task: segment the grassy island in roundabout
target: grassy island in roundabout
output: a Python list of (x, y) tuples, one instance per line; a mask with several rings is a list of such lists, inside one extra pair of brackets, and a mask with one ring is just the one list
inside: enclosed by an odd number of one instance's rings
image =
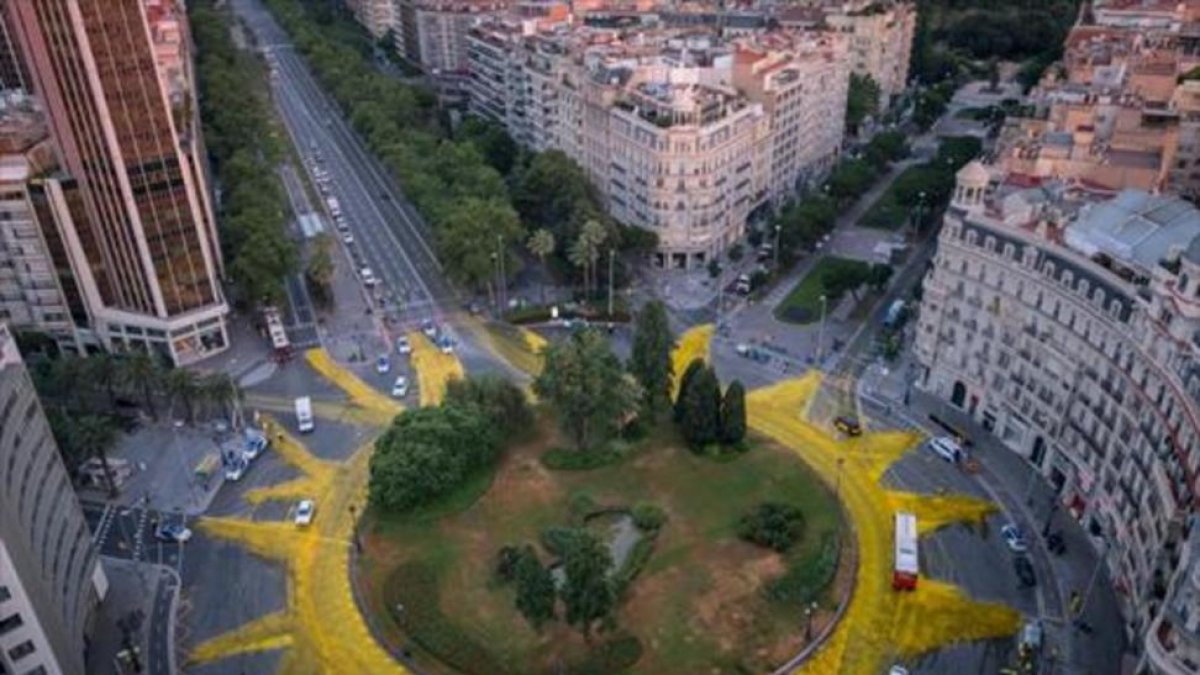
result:
[[(839, 624), (798, 673), (876, 675), (896, 659), (907, 659), (958, 642), (1009, 636), (1019, 626), (1019, 614), (999, 604), (975, 602), (951, 584), (924, 577), (916, 593), (897, 594), (890, 589), (891, 519), (896, 509), (917, 513), (923, 535), (950, 523), (980, 521), (995, 506), (968, 497), (919, 495), (891, 490), (880, 481), (887, 468), (919, 440), (909, 432), (870, 433), (855, 439), (840, 439), (805, 416), (822, 379), (816, 373), (748, 393), (746, 404), (753, 448), (725, 463), (685, 452), (656, 430), (621, 464), (572, 474), (547, 469), (536, 457), (551, 441), (542, 435), (512, 446), (493, 472), (484, 473), (420, 512), (354, 525), (352, 505), (365, 501), (370, 444), (342, 464), (314, 459), (295, 438), (280, 446), (281, 455), (300, 470), (302, 478), (254, 491), (253, 500), (294, 499), (298, 488), (318, 495), (329, 516), (304, 532), (287, 524), (232, 518), (204, 518), (199, 525), (206, 534), (232, 541), (287, 568), (288, 606), (191, 647), (186, 661), (195, 665), (247, 652), (283, 650), (280, 673), (409, 673), (372, 637), (369, 622), (400, 640), (397, 649), (422, 649), (400, 628), (418, 615), (455, 618), (428, 628), (424, 639), (446, 639), (446, 631), (458, 630), (498, 658), (513, 658), (523, 648), (536, 667), (540, 638), (513, 608), (510, 590), (488, 585), (497, 555), (488, 542), (538, 545), (542, 524), (565, 524), (596, 509), (654, 504), (668, 516), (618, 606), (614, 631), (593, 633), (602, 672), (607, 659), (637, 659), (626, 672), (651, 672), (663, 658), (693, 658), (689, 672), (734, 672), (730, 660), (700, 661), (722, 651), (722, 635), (706, 633), (708, 625), (739, 627), (756, 620), (775, 631), (776, 645), (802, 645), (805, 624), (774, 611), (754, 588), (788, 570), (788, 564), (820, 548), (822, 531), (841, 532), (843, 544), (852, 537), (858, 566), (837, 575), (821, 601), (853, 578), (854, 592)], [(732, 538), (738, 511), (724, 502), (759, 504), (762, 497), (790, 497), (805, 517), (798, 545), (781, 557)], [(312, 365), (344, 390), (365, 424), (398, 411), (378, 398), (362, 396), (352, 375), (331, 362)], [(351, 588), (349, 569), (356, 530), (370, 535), (359, 573), (369, 617), (360, 613)], [(386, 603), (408, 573), (437, 604), (399, 609)], [(678, 351), (706, 355), (710, 328), (683, 335)], [(564, 640), (564, 657), (587, 644), (564, 628), (548, 622), (542, 630)], [(766, 641), (736, 657), (766, 664), (775, 657)], [(527, 504), (519, 518), (488, 513), (510, 501)], [(829, 486), (834, 486), (848, 521), (843, 528), (830, 501)], [(648, 487), (653, 479), (675, 485), (659, 494)], [(721, 554), (708, 561), (694, 555), (707, 551)], [(735, 577), (713, 584), (712, 572)], [(748, 601), (730, 609), (738, 592)], [(528, 494), (513, 494), (520, 484), (528, 484)], [(462, 584), (472, 569), (482, 576)], [(434, 542), (427, 551), (417, 551), (420, 542)], [(721, 607), (737, 616), (713, 615)], [(685, 597), (654, 597), (670, 591)], [(709, 492), (697, 489), (707, 479)]]
[[(551, 470), (540, 459), (560, 439), (544, 418), (535, 435), (509, 449), (489, 481), (468, 483), (437, 505), (408, 515), (374, 515), (363, 525), (365, 553), (360, 559), (368, 596), (397, 645), (410, 647), (422, 671), (491, 674), (526, 674), (562, 672), (629, 673), (766, 672), (794, 655), (806, 642), (805, 598), (818, 603), (813, 635), (834, 613), (838, 561), (852, 558), (842, 550), (846, 532), (833, 494), (795, 455), (776, 443), (755, 439), (749, 451), (721, 461), (691, 453), (670, 432), (655, 433), (630, 445), (627, 457), (607, 466), (588, 470)], [(621, 592), (611, 629), (594, 633), (589, 641), (559, 617), (534, 630), (515, 609), (513, 585), (499, 583), (496, 572), (498, 551), (505, 545), (532, 544), (545, 562), (555, 557), (539, 543), (548, 529), (570, 526), (585, 526), (604, 537), (625, 537), (628, 552), (614, 550), (614, 575), (640, 568)], [(799, 541), (783, 554), (740, 540), (737, 535), (739, 519), (761, 502), (781, 502), (797, 506), (804, 516)], [(655, 536), (620, 526), (623, 515), (646, 503), (661, 509), (667, 517)], [(781, 589), (777, 600), (767, 590), (788, 576), (797, 589)], [(838, 577), (843, 590), (851, 575)]]

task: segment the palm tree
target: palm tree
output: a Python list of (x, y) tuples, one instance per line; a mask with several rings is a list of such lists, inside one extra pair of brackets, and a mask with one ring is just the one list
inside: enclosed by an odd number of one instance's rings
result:
[(113, 357), (108, 354), (97, 354), (84, 359), (84, 375), (87, 379), (90, 388), (103, 390), (107, 397), (110, 409), (116, 406), (116, 387), (119, 375), (119, 368)]
[(187, 423), (194, 424), (194, 407), (199, 397), (200, 388), (195, 373), (186, 369), (176, 368), (167, 373), (164, 382), (166, 391), (173, 405), (180, 402), (184, 407)]
[[(545, 267), (545, 261), (547, 257), (553, 253), (556, 247), (556, 241), (553, 234), (548, 230), (544, 228), (540, 228), (532, 233), (527, 243), (527, 246), (531, 253), (537, 257), (543, 268)], [(545, 283), (543, 282), (541, 289), (541, 304), (545, 305), (546, 301), (545, 296)], [(543, 269), (544, 274), (547, 271)]]
[(584, 268), (585, 280), (585, 296), (590, 298), (589, 289), (594, 292), (596, 283), (596, 263), (599, 257), (601, 246), (607, 237), (607, 231), (601, 223), (595, 220), (587, 220), (582, 227), (579, 237), (571, 252), (573, 263)]
[(69, 434), (80, 453), (89, 458), (94, 457), (100, 461), (107, 490), (110, 498), (117, 497), (117, 488), (107, 456), (108, 449), (114, 441), (116, 436), (116, 430), (108, 419), (98, 415), (84, 415), (76, 419)]
[(243, 393), (231, 376), (223, 372), (214, 372), (202, 377), (198, 384), (198, 397), (204, 404), (214, 406), (222, 416), (228, 417), (233, 422), (229, 407), (241, 399)]
[(147, 412), (153, 419), (157, 420), (157, 410), (154, 404), (154, 397), (163, 382), (163, 368), (149, 353), (142, 351), (134, 351), (120, 360), (118, 382), (124, 387), (140, 396)]

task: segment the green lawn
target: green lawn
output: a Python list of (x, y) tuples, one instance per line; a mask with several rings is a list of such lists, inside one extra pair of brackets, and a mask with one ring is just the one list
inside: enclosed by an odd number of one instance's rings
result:
[[(813, 267), (796, 285), (774, 311), (776, 318), (789, 323), (798, 324), (807, 324), (817, 321), (820, 317), (820, 297), (825, 291), (823, 276), (838, 268), (850, 268), (861, 269), (864, 273), (869, 266), (867, 262), (828, 255), (819, 259)], [(828, 297), (827, 311), (831, 309), (838, 298)]]
[[(539, 460), (545, 451), (562, 443), (541, 419), (542, 436), (510, 452), (497, 469), (487, 492), (476, 499), (482, 479), (464, 489), (465, 494), (433, 520), (428, 510), (416, 518), (370, 515), (363, 528), (366, 547), (361, 568), (367, 604), (394, 644), (412, 649), (424, 673), (550, 675), (561, 660), (569, 673), (627, 673), (665, 675), (706, 672), (766, 672), (802, 647), (804, 626), (797, 607), (767, 600), (765, 586), (789, 569), (805, 567), (843, 532), (840, 512), (829, 489), (790, 451), (757, 438), (748, 452), (726, 463), (686, 452), (669, 427), (645, 440), (646, 446), (618, 464), (587, 471), (553, 471)], [(639, 502), (653, 502), (669, 514), (646, 567), (627, 589), (616, 616), (618, 632), (587, 643), (561, 620), (535, 633), (515, 611), (512, 588), (498, 585), (493, 574), (496, 553), (503, 544), (537, 544), (539, 533), (547, 527), (573, 524), (569, 503), (585, 493), (598, 507), (630, 507)], [(783, 556), (736, 539), (737, 520), (761, 501), (785, 501), (803, 509), (806, 526), (801, 541)], [(640, 658), (629, 643), (630, 635), (641, 644)], [(402, 603), (407, 615), (397, 617), (391, 609)], [(829, 605), (827, 587), (816, 596)], [(638, 658), (628, 670), (621, 659)], [(545, 563), (551, 556), (538, 548)]]

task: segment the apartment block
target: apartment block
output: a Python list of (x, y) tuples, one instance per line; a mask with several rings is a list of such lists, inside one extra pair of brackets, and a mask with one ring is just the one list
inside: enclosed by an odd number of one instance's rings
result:
[[(968, 414), (1041, 473), (1054, 488), (1056, 504), (1082, 524), (1111, 571), (1131, 642), (1159, 640), (1152, 630), (1167, 605), (1166, 589), (1189, 563), (1187, 539), (1200, 489), (1200, 211), (1183, 199), (1132, 189), (1115, 191), (1074, 180), (1042, 179), (972, 162), (959, 172), (956, 192), (944, 220), (933, 265), (925, 279), (914, 350), (923, 368), (918, 385)], [(1169, 625), (1187, 630), (1186, 620)]]
[(502, 11), (509, 5), (508, 0), (398, 0), (398, 23), (400, 28), (396, 35), (396, 49), (411, 62), (418, 65), (442, 85), (452, 85), (456, 90), (465, 81), (468, 65), (467, 34), (473, 25), (484, 18)]
[(1145, 666), (1151, 675), (1190, 675), (1200, 670), (1200, 529), (1193, 518), (1191, 539), (1184, 546), (1180, 565), (1168, 589), (1163, 609), (1148, 631), (1146, 639)]
[(516, 141), (534, 150), (560, 149), (580, 164), (603, 195), (611, 215), (620, 222), (657, 232), (660, 244), (653, 261), (664, 268), (701, 267), (743, 235), (748, 218), (758, 208), (784, 200), (830, 167), (840, 151), (849, 71), (844, 38), (826, 33), (784, 33), (726, 37), (721, 29), (701, 26), (683, 29), (645, 26), (629, 29), (578, 25), (550, 16), (514, 16), (510, 14), (475, 25), (467, 36), (471, 79), (467, 87), (471, 112), (503, 124)]
[(852, 71), (858, 74), (870, 76), (880, 87), (880, 110), (887, 110), (893, 97), (902, 94), (907, 85), (913, 40), (916, 27), (916, 13), (915, 4), (898, 0), (882, 2), (878, 0), (855, 0), (825, 4), (822, 20), (829, 28), (848, 35)]
[(0, 325), (0, 487), (0, 597), (0, 672), (27, 675), (83, 675), (86, 638), (95, 608), (107, 591), (107, 580), (99, 563), (92, 538), (31, 381), (7, 326)]
[(185, 14), (178, 0), (48, 0), (8, 4), (9, 26), (17, 33), (36, 93), (44, 105), (67, 191), (51, 197), (72, 216), (62, 235), (67, 257), (76, 262), (76, 276), (96, 335), (109, 349), (148, 348), (177, 364), (191, 363), (226, 348), (225, 315), (229, 312), (220, 287), (221, 257), (195, 102), (196, 93)]
[[(55, 152), (44, 117), (34, 100), (18, 92), (10, 92), (0, 103), (0, 320), (14, 327), (35, 330), (54, 338), (62, 350), (78, 352), (82, 350), (89, 318), (68, 260), (64, 258), (60, 221), (71, 221), (68, 212), (56, 210), (47, 196), (57, 170)], [(67, 266), (60, 274), (60, 262)]]
[(353, 14), (355, 18), (374, 39), (378, 40), (397, 28), (399, 19), (399, 5), (398, 0), (347, 0), (346, 4)]

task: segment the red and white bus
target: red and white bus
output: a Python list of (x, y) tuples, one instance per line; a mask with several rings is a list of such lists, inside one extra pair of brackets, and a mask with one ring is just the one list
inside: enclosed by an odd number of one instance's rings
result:
[(895, 590), (915, 590), (919, 575), (918, 546), (918, 533), (916, 516), (908, 513), (898, 512), (895, 516), (895, 555), (892, 585)]

